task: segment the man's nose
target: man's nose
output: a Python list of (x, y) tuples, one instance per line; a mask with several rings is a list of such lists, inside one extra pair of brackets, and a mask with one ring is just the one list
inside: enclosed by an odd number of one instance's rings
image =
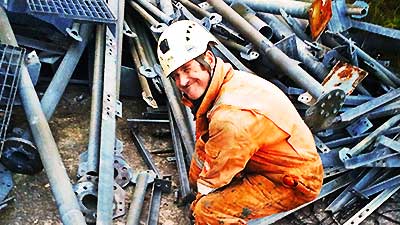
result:
[(179, 74), (179, 75), (176, 80), (178, 84), (178, 87), (182, 87), (183, 88), (187, 86), (189, 82), (189, 81), (188, 77), (186, 73), (183, 73)]

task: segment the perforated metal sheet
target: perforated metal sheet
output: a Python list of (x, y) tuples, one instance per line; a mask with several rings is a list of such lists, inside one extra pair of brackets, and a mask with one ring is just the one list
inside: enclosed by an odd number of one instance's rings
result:
[(0, 127), (0, 141), (1, 143), (0, 154), (2, 149), (7, 129), (9, 122), (16, 93), (20, 77), (20, 71), (21, 63), (24, 58), (25, 54), (25, 49), (8, 45), (0, 44)]
[(26, 0), (28, 5), (31, 12), (39, 13), (58, 14), (59, 16), (68, 18), (88, 21), (108, 23), (113, 23), (115, 20), (115, 18), (108, 7), (107, 3), (102, 0)]

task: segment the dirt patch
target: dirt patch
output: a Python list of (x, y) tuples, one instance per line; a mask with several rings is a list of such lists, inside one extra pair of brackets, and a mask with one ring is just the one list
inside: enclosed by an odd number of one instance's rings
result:
[[(90, 95), (88, 86), (69, 86), (49, 124), (56, 142), (65, 167), (72, 183), (76, 183), (76, 178), (80, 153), (86, 150), (88, 141), (90, 114)], [(54, 224), (61, 224), (57, 209), (50, 188), (46, 173), (44, 171), (32, 176), (17, 174), (13, 174), (14, 187), (9, 196), (15, 197), (6, 208), (0, 211), (0, 223), (6, 225), (41, 224), (45, 225)], [(124, 145), (123, 156), (136, 173), (147, 169), (132, 140), (129, 127), (126, 121), (127, 118), (140, 118), (146, 106), (142, 99), (122, 98), (123, 106), (123, 118), (117, 120), (117, 138), (122, 141)], [(163, 193), (159, 220), (160, 224), (187, 224), (188, 222), (184, 215), (183, 209), (178, 207), (175, 203), (174, 191), (178, 189), (179, 183), (175, 163), (167, 160), (168, 155), (173, 157), (173, 153), (152, 155), (159, 170), (165, 175), (172, 175), (172, 193)], [(170, 138), (154, 136), (154, 132), (162, 128), (166, 129), (169, 127), (154, 125), (144, 125), (139, 127), (139, 132), (148, 150), (168, 150), (172, 149)], [(14, 126), (24, 126), (25, 117), (21, 107), (15, 107), (13, 121)], [(126, 212), (127, 212), (134, 188), (134, 184), (130, 184), (125, 188), (126, 194)], [(125, 224), (127, 215), (114, 220), (114, 224)], [(142, 210), (142, 222), (146, 221), (148, 204)], [(146, 200), (150, 199), (150, 188), (147, 189)]]

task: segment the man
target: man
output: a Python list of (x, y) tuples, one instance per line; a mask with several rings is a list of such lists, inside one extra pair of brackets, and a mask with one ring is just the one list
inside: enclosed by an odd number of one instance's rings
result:
[(234, 70), (230, 64), (224, 62), (213, 54), (209, 47), (216, 43), (214, 37), (198, 24), (192, 21), (178, 21), (169, 26), (160, 37), (157, 51), (159, 60), (165, 75), (174, 80), (176, 85), (183, 95), (183, 103), (191, 108), (196, 120), (196, 137), (195, 152), (192, 158), (189, 174), (190, 183), (198, 194), (191, 206), (196, 224), (246, 224), (248, 220), (267, 216), (276, 213), (289, 210), (317, 198), (322, 185), (323, 175), (322, 163), (316, 151), (314, 141), (311, 133), (290, 101), (276, 86), (261, 78), (245, 72)]

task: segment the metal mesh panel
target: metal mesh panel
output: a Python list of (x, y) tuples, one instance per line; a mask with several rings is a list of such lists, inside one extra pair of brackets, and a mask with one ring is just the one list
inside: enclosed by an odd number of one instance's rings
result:
[(25, 49), (8, 45), (0, 44), (0, 143), (1, 141), (0, 154), (1, 152), (6, 134), (7, 129), (9, 122), (16, 93), (19, 82), (20, 76), (20, 71), (21, 63), (24, 58), (25, 54)]
[(108, 23), (112, 23), (116, 20), (107, 5), (103, 0), (27, 0), (30, 12), (43, 13), (58, 14), (63, 17), (74, 19)]

